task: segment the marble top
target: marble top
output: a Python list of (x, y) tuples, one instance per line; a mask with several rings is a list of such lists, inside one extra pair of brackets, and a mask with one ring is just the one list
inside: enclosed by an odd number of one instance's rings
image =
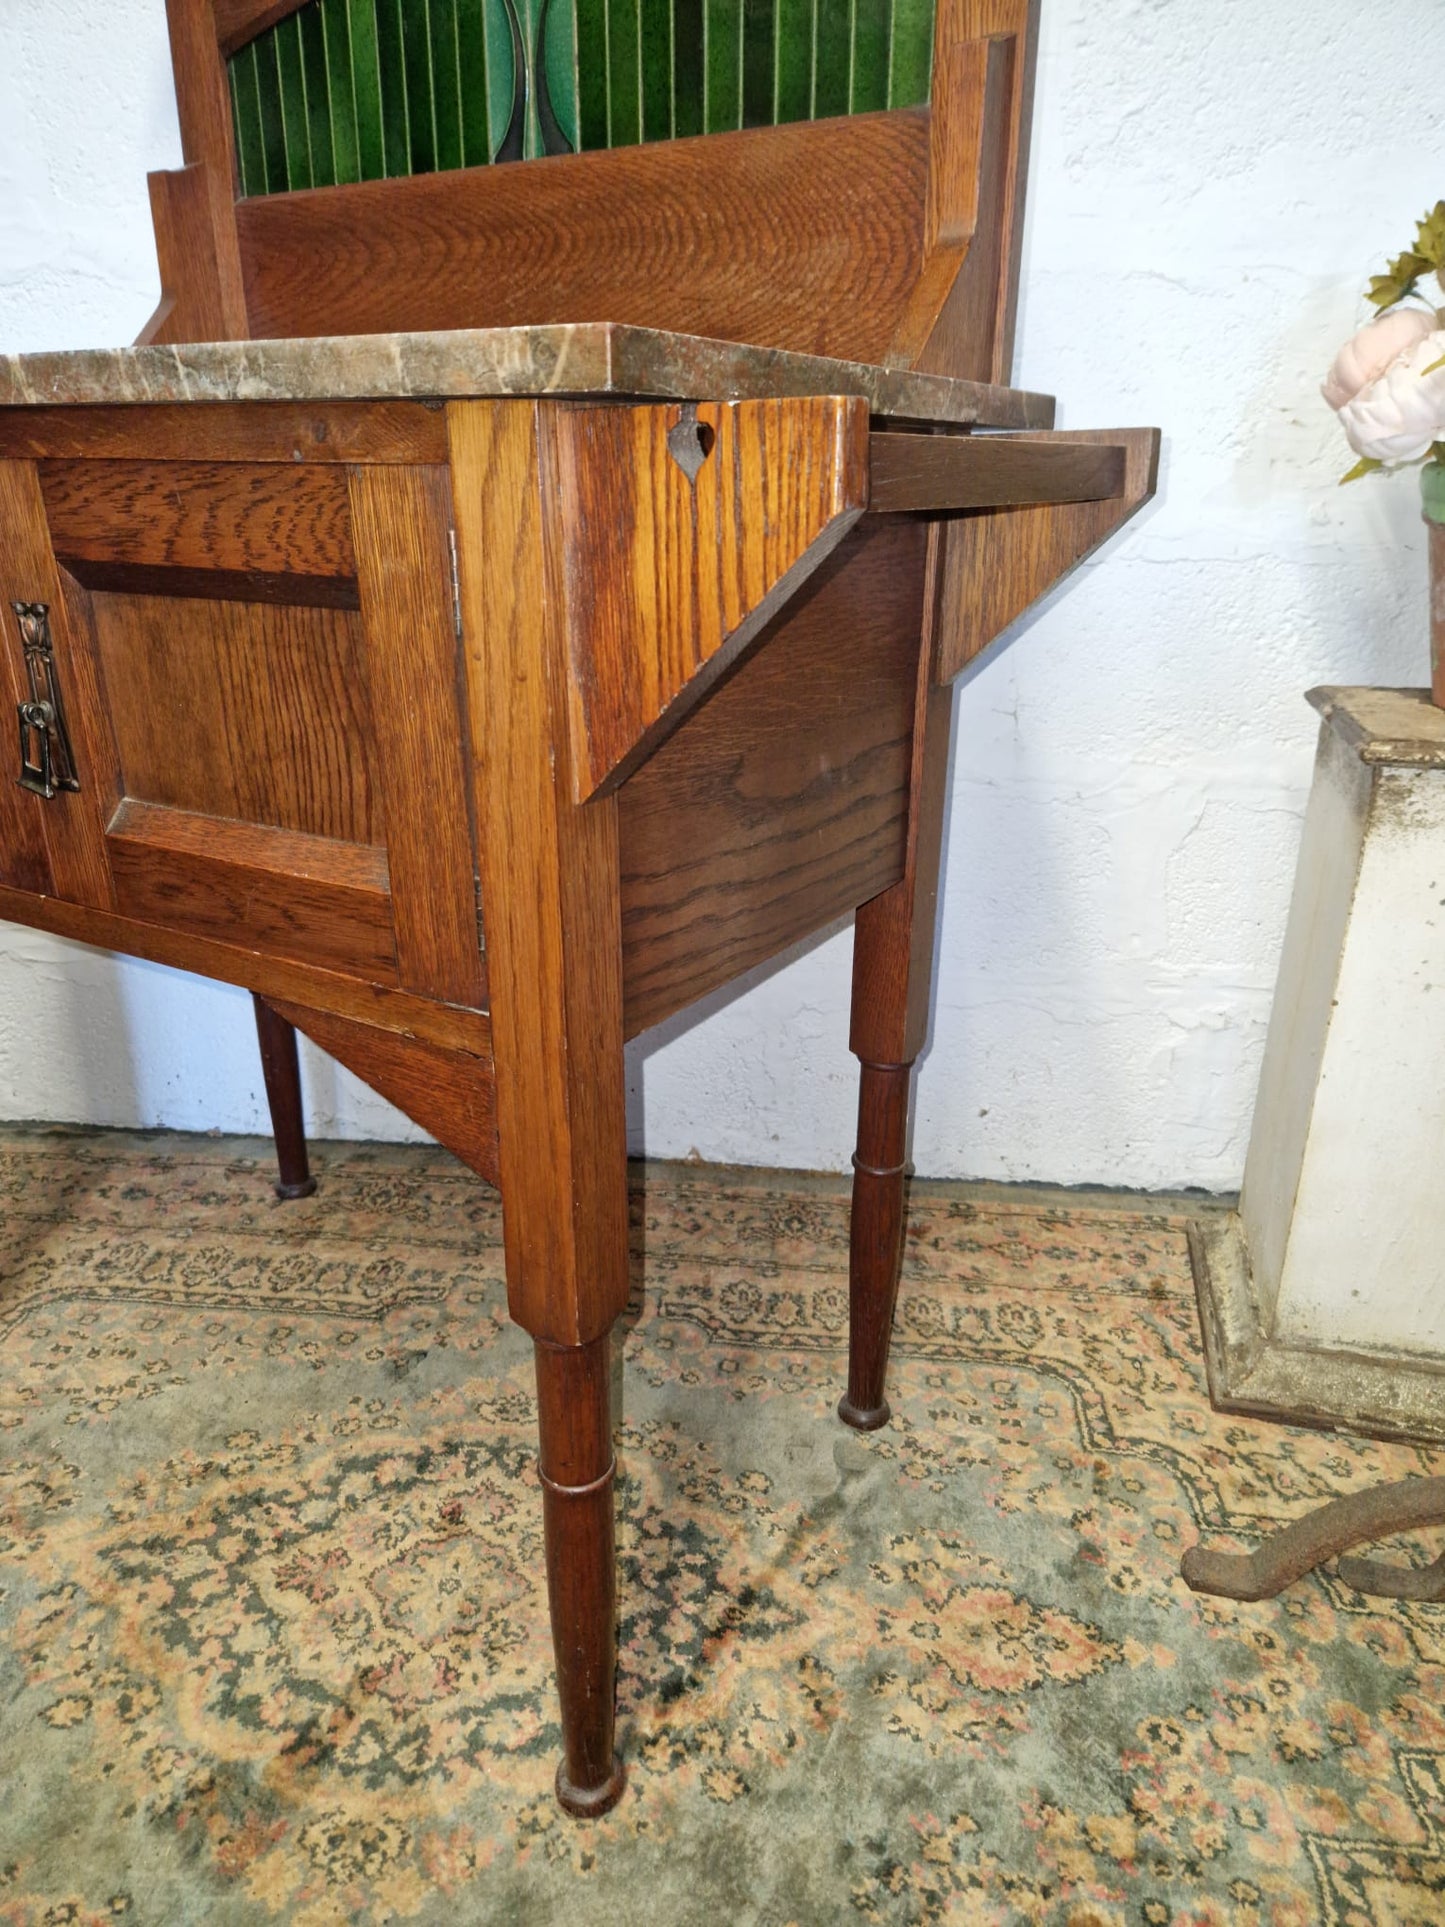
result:
[(1322, 686), (1307, 692), (1307, 699), (1365, 763), (1427, 768), (1445, 768), (1445, 710), (1434, 705), (1429, 690), (1349, 686)]
[(0, 406), (137, 404), (170, 402), (295, 401), (548, 395), (690, 400), (737, 400), (789, 395), (857, 394), (881, 417), (1034, 430), (1053, 426), (1053, 398), (986, 384), (617, 324), (579, 323), (478, 330), (327, 337), (53, 352), (0, 357)]

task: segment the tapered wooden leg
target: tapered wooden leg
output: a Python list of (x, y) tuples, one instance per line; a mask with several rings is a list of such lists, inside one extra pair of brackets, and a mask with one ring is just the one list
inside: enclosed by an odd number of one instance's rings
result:
[(903, 1248), (907, 1128), (913, 1066), (862, 1063), (857, 1148), (854, 1157), (850, 1251), (850, 1336), (848, 1388), (838, 1407), (839, 1417), (856, 1429), (873, 1430), (887, 1423), (891, 1413), (884, 1387)]
[(848, 1389), (838, 1406), (838, 1417), (857, 1430), (878, 1429), (891, 1417), (884, 1384), (903, 1251), (908, 1128), (914, 1064), (926, 1038), (932, 969), (936, 899), (951, 720), (951, 694), (932, 680), (938, 624), (944, 604), (943, 532), (937, 525), (931, 533), (915, 706), (905, 872), (899, 883), (859, 908), (856, 918), (850, 1044), (861, 1065), (858, 1134), (854, 1163), (850, 1249), (850, 1332)]
[(627, 1303), (628, 1263), (620, 866), (615, 795), (578, 803), (572, 774), (564, 560), (543, 466), (552, 461), (555, 420), (548, 404), (452, 403), (448, 417), (488, 968), (498, 1147), (509, 1309), (535, 1344), (547, 1571), (564, 1741), (556, 1791), (564, 1810), (584, 1818), (604, 1813), (623, 1791), (623, 1771), (614, 1756), (615, 1589), (608, 1335)]
[(615, 1602), (614, 1461), (610, 1417), (610, 1344), (605, 1336), (577, 1348), (535, 1344), (540, 1436), (539, 1471), (543, 1492), (547, 1579), (563, 1731), (563, 1758), (557, 1768), (556, 1789), (560, 1804), (572, 1815), (589, 1819), (607, 1812), (622, 1794), (626, 1772), (614, 1749)]
[(278, 1161), (277, 1196), (289, 1201), (311, 1195), (316, 1189), (316, 1179), (310, 1174), (302, 1112), (297, 1041), (294, 1027), (259, 996), (253, 996), (262, 1066)]

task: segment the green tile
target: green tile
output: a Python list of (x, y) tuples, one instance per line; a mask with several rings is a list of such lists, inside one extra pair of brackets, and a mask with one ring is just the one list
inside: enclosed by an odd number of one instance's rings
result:
[(312, 182), (306, 88), (298, 18), (294, 15), (277, 26), (275, 43), (279, 77), (286, 169), (286, 185), (293, 190), (310, 187)]
[(743, 0), (742, 46), (742, 123), (749, 127), (772, 125), (774, 120), (775, 48), (775, 32), (776, 20), (774, 0)]
[(327, 76), (327, 101), (331, 138), (333, 177), (337, 183), (356, 182), (360, 177), (355, 98), (352, 81), (350, 32), (346, 0), (322, 0), (319, 12), (322, 24)]
[(314, 4), (300, 10), (295, 17), (299, 41), (305, 93), (311, 186), (333, 185), (336, 180), (329, 98), (330, 90), (322, 9)]
[(558, 129), (567, 146), (574, 150), (578, 147), (576, 34), (574, 12), (569, 0), (543, 0), (536, 81), (539, 111), (544, 83)]
[(228, 64), (236, 137), (238, 167), (242, 196), (265, 194), (267, 183), (263, 122), (256, 76), (256, 51), (251, 45)]
[(699, 135), (704, 131), (704, 0), (673, 0), (672, 12), (673, 58), (673, 130), (676, 137)]
[(274, 37), (269, 35), (255, 46), (255, 67), (264, 167), (264, 191), (270, 193), (286, 191), (288, 185), (285, 134), (281, 97), (280, 77)]
[(353, 98), (355, 102), (359, 168), (361, 179), (381, 179), (387, 172), (384, 116), (381, 89), (376, 0), (347, 0)]
[(704, 132), (733, 130), (742, 124), (741, 54), (743, 21), (741, 0), (704, 0), (705, 34), (704, 38), (705, 86)]
[(773, 118), (778, 124), (807, 119), (811, 111), (813, 44), (813, 0), (776, 0), (777, 14), (776, 70)]
[(887, 107), (891, 32), (891, 0), (854, 0), (852, 79), (849, 112), (857, 113), (881, 110)]
[[(515, 0), (519, 30), (535, 51), (556, 125), (543, 137), (539, 84), (523, 135), (528, 156), (569, 143), (583, 150), (918, 103), (928, 97), (934, 0)], [(313, 0), (232, 58), (229, 78), (242, 194), (485, 164), (498, 153), (513, 112), (515, 70), (507, 0)]]
[(640, 0), (641, 79), (642, 95), (642, 138), (648, 140), (668, 139), (672, 134), (673, 57), (672, 52), (672, 0)]
[(387, 176), (403, 176), (411, 172), (411, 145), (404, 37), (402, 0), (376, 0), (375, 11), (377, 56), (380, 90), (384, 171)]
[(895, 108), (920, 105), (929, 100), (935, 0), (893, 0), (892, 39), (888, 106)]
[(483, 15), (484, 0), (456, 0), (458, 75), (462, 166), (484, 165), (491, 160), (492, 144), (488, 111), (489, 84), (487, 40)]
[(464, 163), (464, 153), (460, 83), (459, 26), (457, 0), (429, 0), (433, 112), (436, 142), (436, 166), (440, 169), (460, 168)]
[(813, 116), (819, 119), (848, 113), (851, 88), (852, 9), (849, 0), (815, 0)]
[(401, 0), (403, 57), (402, 66), (407, 106), (410, 173), (434, 172), (436, 165), (436, 137), (433, 98), (428, 0)]
[(641, 137), (640, 111), (641, 101), (639, 43), (639, 0), (608, 0), (608, 55), (609, 145), (614, 148), (637, 143)]

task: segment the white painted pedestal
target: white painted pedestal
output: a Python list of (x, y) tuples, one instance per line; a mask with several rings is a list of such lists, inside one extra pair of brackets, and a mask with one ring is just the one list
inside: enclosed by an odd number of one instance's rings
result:
[(1221, 1408), (1361, 1430), (1445, 1436), (1445, 715), (1423, 692), (1325, 687), (1308, 697), (1324, 717), (1238, 1214), (1200, 1222), (1190, 1237), (1212, 1396)]

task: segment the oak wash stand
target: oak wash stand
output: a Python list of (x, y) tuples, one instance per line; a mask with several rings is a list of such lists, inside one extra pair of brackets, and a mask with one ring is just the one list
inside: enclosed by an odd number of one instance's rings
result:
[(141, 347), (0, 360), (0, 604), (16, 763), (0, 786), (0, 916), (249, 987), (256, 996), (284, 1186), (306, 1186), (293, 1026), (348, 1066), (502, 1191), (509, 1309), (535, 1341), (547, 1566), (564, 1739), (557, 1793), (571, 1813), (604, 1812), (624, 1783), (613, 1749), (614, 1558), (608, 1335), (628, 1296), (623, 1041), (843, 914), (857, 909), (851, 1047), (863, 1064), (852, 1229), (850, 1369), (840, 1417), (865, 1429), (888, 1420), (883, 1384), (900, 1256), (911, 1068), (925, 1036), (952, 678), (1152, 493), (1158, 438), (1151, 430), (1053, 435), (1051, 400), (1008, 387), (1035, 29), (1030, 0), (941, 0), (928, 105), (292, 192), (242, 194), (226, 62), (302, 9), (288, 0), (168, 0), (185, 167), (150, 179), (165, 297)]

